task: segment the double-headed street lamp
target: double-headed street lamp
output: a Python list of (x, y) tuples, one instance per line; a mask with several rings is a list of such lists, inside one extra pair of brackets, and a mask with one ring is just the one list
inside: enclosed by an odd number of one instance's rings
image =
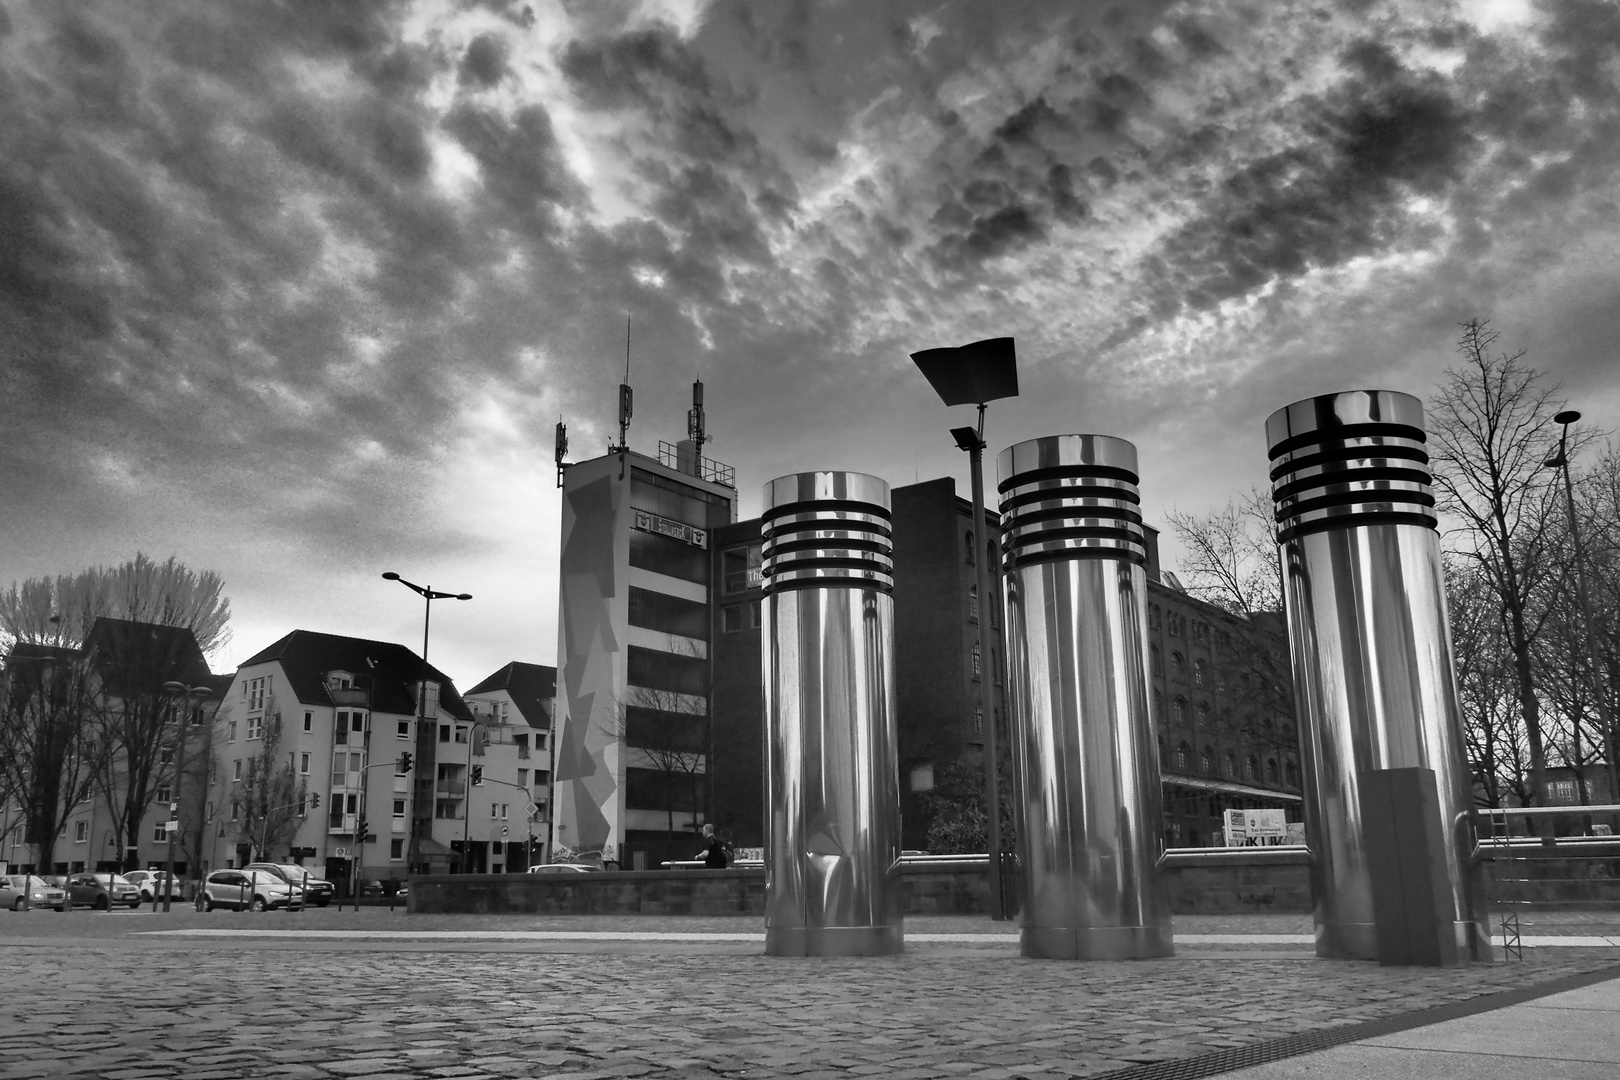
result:
[(955, 348), (933, 348), (910, 355), (946, 406), (977, 404), (977, 427), (954, 428), (950, 431), (958, 447), (970, 454), (976, 591), (979, 598), (981, 652), (978, 707), (984, 731), (986, 817), (991, 918), (1002, 921), (1009, 918), (1002, 889), (1002, 851), (999, 808), (999, 742), (989, 674), (985, 670), (990, 636), (985, 632), (987, 612), (992, 610), (993, 598), (988, 586), (988, 548), (979, 541), (985, 531), (983, 479), (984, 421), (987, 402), (1018, 395), (1015, 345), (1012, 336), (983, 340)]
[[(1557, 451), (1544, 462), (1545, 467), (1562, 469), (1576, 573), (1577, 597), (1582, 616), (1587, 661), (1591, 672), (1592, 686), (1602, 731), (1609, 784), (1609, 802), (1620, 801), (1620, 787), (1617, 783), (1616, 736), (1597, 649), (1586, 575), (1585, 559), (1573, 495), (1567, 442), (1570, 425), (1582, 418), (1579, 411), (1565, 409), (1554, 416), (1554, 421), (1562, 426)], [(1578, 722), (1573, 725), (1577, 736), (1577, 758), (1578, 754)], [(1578, 775), (1577, 782), (1585, 785)]]
[[(382, 573), (384, 580), (397, 581), (424, 597), (424, 629), (422, 654), (423, 672), (419, 683), (417, 717), (417, 735), (418, 753), (422, 752), (423, 741), (422, 726), (424, 719), (431, 602), (437, 599), (471, 600), (472, 596), (467, 593), (454, 594), (440, 591), (408, 581), (394, 571)], [(419, 863), (420, 845), (419, 831), (415, 820), (418, 809), (413, 799), (411, 821), (409, 866), (413, 867)]]
[[(166, 868), (162, 887), (164, 892), (163, 912), (170, 911), (174, 878), (175, 850), (176, 839), (180, 830), (179, 811), (183, 794), (186, 736), (194, 708), (213, 694), (212, 688), (206, 685), (192, 686), (177, 680), (164, 682), (163, 689), (167, 694), (180, 698), (180, 710), (175, 784), (173, 792), (174, 800), (170, 806), (172, 824), (168, 826)], [(156, 895), (154, 889), (154, 910), (156, 906)]]

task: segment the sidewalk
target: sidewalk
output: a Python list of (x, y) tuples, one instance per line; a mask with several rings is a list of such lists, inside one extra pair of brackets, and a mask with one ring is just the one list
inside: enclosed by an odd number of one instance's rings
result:
[[(1615, 1036), (1566, 1025), (1558, 1039), (1545, 1014), (1557, 1007), (1567, 1022), (1614, 1022), (1620, 948), (1530, 947), (1521, 961), (1421, 970), (1315, 958), (1306, 915), (1178, 918), (1178, 954), (1164, 960), (1085, 963), (1026, 960), (1017, 955), (1017, 925), (969, 917), (908, 917), (905, 954), (870, 958), (763, 957), (760, 918), (640, 916), (417, 916), (367, 909), (258, 914), (0, 912), (0, 943), (11, 982), (28, 993), (0, 997), (0, 1079), (61, 1075), (136, 1076), (158, 1051), (190, 1080), (244, 1076), (441, 1078), (557, 1077), (704, 1080), (900, 1078), (1186, 1080), (1262, 1064), (1268, 1076), (1367, 1076), (1368, 1055), (1385, 1054), (1407, 1076), (1500, 1075), (1501, 1062), (1451, 1049), (1490, 1036), (1468, 1052), (1521, 1057), (1542, 1078), (1589, 1075), (1562, 1069), (1601, 1061), (1597, 1075), (1616, 1075), (1601, 1047)], [(1613, 936), (1607, 923), (1573, 920), (1541, 928), (1575, 931), (1564, 938)]]

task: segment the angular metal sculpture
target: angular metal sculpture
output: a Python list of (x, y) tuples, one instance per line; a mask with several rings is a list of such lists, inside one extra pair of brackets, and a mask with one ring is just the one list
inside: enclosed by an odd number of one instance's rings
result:
[(893, 668), (893, 574), (889, 487), (883, 480), (857, 473), (813, 472), (778, 478), (764, 487), (762, 566), (764, 598), (763, 657), (767, 741), (766, 952), (771, 955), (876, 955), (903, 952), (903, 896), (899, 870), (900, 816)]
[[(1430, 937), (1444, 959), (1490, 957), (1470, 787), (1456, 689), (1422, 407), (1414, 396), (1386, 391), (1355, 391), (1310, 398), (1276, 411), (1266, 422), (1304, 767), (1306, 832), (1311, 848), (1317, 955), (1391, 961), (1391, 943), (1410, 932)], [(1386, 888), (1393, 873), (1420, 885), (1433, 911), (1400, 911), (1399, 891)], [(1405, 855), (1392, 851), (1402, 827), (1410, 835)]]
[(1019, 854), (1023, 897), (1021, 951), (1027, 957), (1098, 960), (1169, 956), (1174, 952), (1169, 905), (1161, 872), (1161, 789), (1144, 662), (1146, 634), (1146, 548), (1139, 509), (1136, 447), (1122, 439), (1097, 435), (1064, 435), (1021, 442), (1002, 452), (998, 461), (1005, 556), (1009, 669)]

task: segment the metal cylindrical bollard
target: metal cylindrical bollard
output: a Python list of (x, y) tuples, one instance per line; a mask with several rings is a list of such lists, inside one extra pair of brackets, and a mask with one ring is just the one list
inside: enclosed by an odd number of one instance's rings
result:
[(1487, 958), (1490, 950), (1461, 720), (1457, 697), (1422, 403), (1410, 395), (1384, 391), (1356, 391), (1313, 397), (1274, 412), (1266, 423), (1305, 778), (1304, 809), (1310, 846), (1317, 954), (1326, 957), (1379, 959), (1375, 891), (1386, 886), (1374, 866), (1387, 856), (1387, 840), (1374, 837), (1366, 817), (1373, 774), (1397, 769), (1432, 772), (1432, 815), (1433, 852), (1411, 873), (1434, 880), (1434, 917), (1461, 955)]
[(1161, 872), (1161, 790), (1144, 661), (1146, 633), (1146, 547), (1140, 519), (1136, 447), (1124, 440), (1102, 435), (1064, 435), (1024, 441), (1003, 451), (998, 460), (1005, 559), (1009, 670), (1023, 915), (1021, 947), (1024, 956), (1090, 960), (1168, 956), (1174, 952), (1169, 905)]
[(903, 951), (903, 896), (899, 870), (900, 817), (893, 670), (892, 544), (888, 485), (877, 478), (855, 473), (811, 472), (779, 478), (764, 487), (762, 569), (764, 597), (763, 658), (767, 742), (766, 953), (773, 955), (877, 955)]

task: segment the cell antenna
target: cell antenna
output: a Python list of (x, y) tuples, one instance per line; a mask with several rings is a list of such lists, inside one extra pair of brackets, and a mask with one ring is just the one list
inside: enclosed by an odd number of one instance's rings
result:
[(627, 310), (626, 331), (626, 351), (625, 378), (619, 389), (619, 416), (620, 438), (619, 451), (627, 451), (627, 434), (630, 421), (633, 414), (633, 391), (630, 385), (630, 360), (631, 328), (630, 315)]
[(563, 485), (564, 477), (566, 468), (565, 459), (568, 453), (568, 441), (566, 425), (559, 419), (555, 431), (555, 460), (557, 471), (557, 484), (560, 489)]
[(703, 400), (703, 385), (700, 378), (693, 383), (693, 405), (688, 415), (688, 437), (693, 442), (697, 459), (701, 461), (702, 448), (706, 438), (705, 416)]

